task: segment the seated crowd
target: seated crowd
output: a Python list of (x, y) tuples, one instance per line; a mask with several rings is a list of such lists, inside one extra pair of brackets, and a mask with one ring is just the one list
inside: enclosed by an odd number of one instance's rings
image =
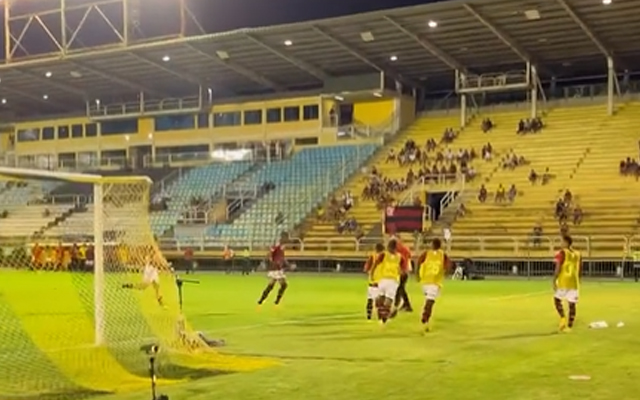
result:
[(526, 165), (529, 163), (524, 156), (516, 154), (512, 148), (508, 154), (503, 157), (501, 161), (502, 168), (505, 169), (513, 170), (518, 167)]
[(619, 166), (619, 170), (620, 174), (627, 176), (635, 176), (637, 180), (640, 176), (640, 164), (634, 159), (627, 157), (626, 160), (621, 160)]
[(546, 185), (551, 179), (555, 177), (555, 175), (551, 174), (549, 168), (547, 167), (544, 172), (545, 173), (541, 174), (537, 173), (534, 169), (531, 169), (528, 179), (531, 184), (533, 185), (537, 183), (539, 183), (542, 185)]
[[(511, 185), (508, 190), (500, 183), (494, 194), (494, 203), (513, 203), (515, 200), (518, 194), (515, 184)], [(482, 184), (478, 194), (478, 199), (481, 203), (485, 203), (489, 197), (489, 192), (484, 184)]]
[(481, 128), (484, 133), (488, 133), (489, 131), (495, 127), (495, 125), (491, 119), (489, 118), (484, 118), (481, 124)]
[(543, 129), (544, 125), (540, 117), (525, 119), (521, 119), (518, 124), (517, 129), (517, 134), (521, 134), (538, 133)]

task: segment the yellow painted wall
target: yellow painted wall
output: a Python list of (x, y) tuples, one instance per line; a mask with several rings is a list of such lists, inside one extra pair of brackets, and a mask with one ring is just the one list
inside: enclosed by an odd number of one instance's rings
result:
[[(164, 147), (224, 143), (234, 143), (308, 137), (319, 137), (320, 145), (336, 143), (336, 130), (322, 129), (322, 117), (329, 112), (319, 95), (297, 98), (214, 105), (211, 110), (211, 114), (255, 110), (262, 110), (262, 124), (217, 127), (212, 124), (209, 128), (182, 130), (155, 131), (154, 117), (142, 117), (138, 119), (138, 130), (127, 134), (101, 135), (90, 137), (21, 142), (16, 140), (15, 151), (16, 155), (54, 154), (59, 153), (126, 149), (130, 146), (141, 145), (153, 145), (157, 147)], [(21, 130), (38, 128), (42, 131), (43, 127), (93, 123), (87, 118), (69, 118), (57, 120), (17, 123), (16, 133)], [(283, 122), (267, 123), (267, 111), (271, 108), (282, 108)], [(299, 107), (300, 120), (296, 121), (284, 121), (284, 107)], [(304, 121), (304, 105), (318, 105), (318, 118)]]
[(359, 102), (355, 102), (353, 116), (354, 121), (370, 126), (380, 126), (384, 124), (389, 123), (394, 112), (394, 99), (381, 99), (377, 100), (372, 100)]

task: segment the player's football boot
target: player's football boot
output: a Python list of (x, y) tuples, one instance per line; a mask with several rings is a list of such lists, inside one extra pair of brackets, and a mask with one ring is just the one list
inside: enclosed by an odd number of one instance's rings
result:
[(565, 331), (566, 330), (568, 326), (567, 324), (567, 320), (565, 317), (561, 317), (563, 318), (560, 318), (558, 330), (561, 332)]
[(432, 331), (432, 327), (431, 326), (429, 323), (424, 323), (422, 327), (422, 331), (425, 335), (426, 334)]

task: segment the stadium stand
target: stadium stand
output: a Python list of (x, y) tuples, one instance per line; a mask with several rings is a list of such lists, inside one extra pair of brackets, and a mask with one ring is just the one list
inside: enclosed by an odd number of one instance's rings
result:
[[(208, 228), (208, 235), (219, 236), (228, 243), (236, 243), (251, 240), (254, 245), (267, 245), (272, 243), (282, 231), (288, 231), (294, 227), (333, 191), (355, 172), (365, 160), (369, 158), (376, 148), (375, 144), (365, 144), (301, 149), (290, 159), (266, 164), (252, 176), (250, 182), (257, 185), (271, 183), (275, 185), (275, 189), (267, 194), (230, 224)], [(282, 218), (277, 218), (280, 213)]]
[(187, 208), (191, 200), (197, 198), (208, 199), (212, 199), (220, 196), (222, 187), (226, 184), (230, 183), (251, 169), (255, 165), (251, 162), (232, 162), (220, 164), (218, 163), (195, 168), (189, 171), (180, 179), (172, 185), (165, 189), (165, 195), (167, 199), (167, 209), (156, 212), (152, 214), (152, 229), (156, 235), (160, 235), (176, 225), (181, 215)]
[[(459, 125), (459, 117), (449, 116), (442, 117), (423, 117), (418, 119), (398, 135), (396, 139), (389, 145), (377, 152), (366, 165), (366, 170), (356, 175), (334, 193), (335, 198), (339, 198), (346, 192), (351, 193), (355, 198), (355, 202), (352, 208), (345, 214), (344, 218), (354, 218), (358, 225), (357, 231), (367, 235), (376, 226), (380, 225), (381, 214), (382, 210), (375, 201), (362, 199), (362, 194), (369, 181), (372, 168), (375, 167), (382, 176), (397, 180), (405, 179), (409, 166), (399, 166), (397, 162), (386, 163), (390, 148), (397, 153), (403, 148), (408, 140), (413, 140), (422, 148), (429, 138), (439, 142), (445, 130)], [(330, 206), (326, 203), (318, 215), (309, 216), (303, 225), (307, 230), (303, 232), (305, 249), (326, 249), (329, 245), (334, 249), (354, 249), (356, 241), (353, 234), (340, 235), (337, 231), (338, 220), (329, 217), (327, 211)], [(401, 193), (395, 193), (396, 200), (403, 199), (411, 195), (412, 191), (408, 190)], [(454, 142), (451, 147), (456, 147), (458, 143)], [(447, 146), (440, 144), (439, 148)]]
[[(545, 128), (538, 134), (515, 135), (519, 115), (491, 115), (497, 126), (484, 137), (465, 135), (461, 142), (473, 146), (481, 145), (489, 137), (496, 150), (495, 158), (501, 160), (493, 175), (468, 186), (455, 207), (465, 203), (465, 216), (459, 215), (453, 226), (452, 248), (455, 254), (469, 256), (496, 256), (500, 254), (516, 254), (524, 256), (549, 254), (559, 244), (560, 224), (555, 214), (556, 203), (570, 190), (572, 199), (567, 211), (567, 231), (575, 236), (576, 246), (589, 254), (599, 256), (620, 255), (622, 251), (623, 235), (630, 234), (637, 223), (638, 213), (628, 206), (636, 203), (634, 193), (638, 185), (633, 178), (621, 177), (618, 168), (621, 159), (637, 157), (638, 139), (632, 132), (637, 123), (638, 105), (627, 107), (615, 117), (607, 117), (601, 106), (560, 108), (552, 111), (544, 118)], [(513, 169), (503, 167), (501, 161), (510, 151), (525, 158), (526, 163)], [(511, 185), (515, 185), (517, 192), (515, 199), (496, 202), (495, 195), (500, 184), (508, 191)], [(488, 192), (488, 199), (483, 203), (478, 199), (479, 189), (484, 184)], [(576, 205), (585, 213), (581, 221), (573, 222)], [(440, 230), (451, 221), (440, 221), (434, 225), (434, 234)], [(535, 183), (531, 182), (530, 170), (535, 170), (538, 175)], [(599, 242), (590, 242), (589, 235), (597, 235)], [(543, 177), (545, 168), (549, 168), (547, 178)], [(548, 179), (548, 183), (542, 184), (542, 179)]]

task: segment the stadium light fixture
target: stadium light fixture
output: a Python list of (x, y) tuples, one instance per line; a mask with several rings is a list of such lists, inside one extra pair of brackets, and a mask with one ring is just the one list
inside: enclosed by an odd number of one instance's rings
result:
[(338, 101), (344, 101), (344, 98), (340, 96), (335, 96), (334, 99)]
[(3, 98), (1, 101), (1, 102), (3, 105), (7, 103), (7, 99)]
[(170, 56), (166, 55), (162, 57), (162, 61), (167, 62), (169, 62), (171, 60)]
[(378, 92), (374, 92), (373, 95), (374, 97), (378, 97), (378, 98), (382, 97), (382, 93)]
[(432, 20), (428, 21), (428, 26), (433, 29), (437, 27), (438, 25), (439, 24), (435, 21)]
[(612, 0), (602, 0), (602, 4), (605, 5), (610, 5), (612, 2)]
[(398, 57), (395, 55), (393, 55), (389, 57), (390, 61), (394, 62), (398, 60)]
[(49, 98), (50, 97), (46, 94), (45, 93), (42, 97), (44, 100), (48, 100)]
[(52, 76), (52, 72), (51, 71), (47, 71), (45, 74), (45, 77), (50, 78)]
[(290, 40), (285, 40), (284, 43), (284, 45), (288, 47), (293, 45), (293, 42)]

